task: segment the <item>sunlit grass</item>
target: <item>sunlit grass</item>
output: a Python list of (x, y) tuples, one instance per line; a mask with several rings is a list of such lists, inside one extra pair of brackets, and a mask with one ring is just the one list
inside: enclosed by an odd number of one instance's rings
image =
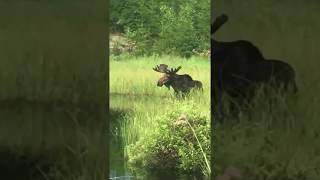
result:
[(143, 57), (135, 59), (135, 58), (124, 58), (120, 60), (115, 60), (116, 58), (111, 56), (110, 60), (110, 94), (117, 94), (138, 95), (161, 96), (167, 96), (173, 90), (169, 91), (165, 88), (160, 88), (156, 86), (157, 80), (163, 75), (152, 70), (152, 68), (159, 64), (166, 64), (174, 68), (181, 66), (182, 67), (178, 74), (188, 74), (194, 79), (202, 81), (204, 86), (204, 92), (206, 95), (210, 94), (210, 62), (208, 59), (195, 57), (191, 59), (187, 60), (176, 57), (169, 57), (171, 56), (163, 57)]
[[(126, 109), (130, 111), (127, 117), (132, 117), (133, 112), (135, 120), (134, 118), (129, 121), (136, 124), (132, 126), (139, 129), (139, 130), (132, 128), (125, 128), (130, 130), (124, 133), (127, 136), (134, 136), (131, 134), (137, 134), (143, 136), (148, 134), (148, 130), (152, 130), (152, 118), (157, 114), (162, 114), (166, 107), (172, 105), (176, 98), (172, 88), (170, 91), (164, 87), (161, 88), (156, 86), (157, 81), (161, 76), (161, 74), (152, 70), (152, 68), (159, 64), (167, 64), (171, 67), (175, 67), (182, 66), (181, 73), (179, 70), (178, 74), (182, 74), (186, 73), (191, 75), (193, 79), (201, 80), (205, 88), (203, 92), (194, 92), (190, 94), (189, 100), (194, 100), (199, 102), (199, 106), (203, 107), (206, 110), (210, 110), (210, 62), (206, 59), (196, 57), (192, 59), (188, 60), (167, 56), (169, 57), (150, 57), (133, 59), (133, 58), (122, 61), (114, 61), (111, 57), (110, 66), (110, 104), (111, 108), (120, 109)], [(134, 131), (138, 131), (140, 132), (132, 133)], [(128, 141), (131, 143), (134, 141)]]
[[(116, 110), (125, 111), (124, 115), (120, 120), (121, 134), (120, 134), (122, 141), (124, 147), (133, 144), (143, 137), (148, 137), (156, 128), (154, 122), (157, 116), (164, 114), (168, 109), (176, 107), (180, 105), (181, 101), (188, 102), (195, 101), (203, 111), (198, 113), (205, 113), (210, 114), (210, 62), (208, 59), (197, 57), (192, 58), (188, 60), (172, 56), (159, 57), (154, 56), (154, 57), (127, 58), (123, 57), (121, 58), (111, 57), (110, 66), (110, 105), (111, 109)], [(172, 87), (170, 91), (166, 87), (159, 88), (156, 84), (158, 80), (162, 75), (160, 73), (153, 71), (153, 67), (159, 64), (166, 64), (170, 67), (175, 67), (182, 66), (182, 69), (177, 74), (189, 74), (193, 79), (200, 80), (203, 84), (204, 88), (203, 92), (191, 92), (189, 96), (184, 100), (179, 100), (175, 97)], [(208, 169), (209, 169), (206, 164), (203, 165)]]

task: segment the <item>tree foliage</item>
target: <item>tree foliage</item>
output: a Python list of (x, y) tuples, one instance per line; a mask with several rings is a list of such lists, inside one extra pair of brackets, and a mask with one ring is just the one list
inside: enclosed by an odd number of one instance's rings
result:
[(110, 5), (110, 21), (111, 31), (121, 32), (131, 41), (135, 42), (136, 48), (135, 55), (166, 54), (176, 54), (185, 57), (189, 57), (194, 49), (199, 51), (210, 48), (210, 32), (210, 0), (188, 1), (176, 0), (172, 1), (146, 0), (125, 0), (121, 1), (115, 0), (111, 0)]

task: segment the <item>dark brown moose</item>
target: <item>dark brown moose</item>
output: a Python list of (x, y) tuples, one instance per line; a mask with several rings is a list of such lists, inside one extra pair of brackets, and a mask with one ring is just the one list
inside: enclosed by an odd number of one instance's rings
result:
[[(211, 45), (213, 48), (213, 55), (211, 56), (213, 73), (213, 97), (216, 105), (220, 102), (222, 94), (225, 93), (239, 101), (234, 101), (237, 102), (250, 101), (253, 97), (254, 93), (259, 85), (264, 84), (268, 85), (273, 88), (280, 89), (278, 88), (283, 87), (282, 92), (286, 92), (291, 89), (295, 92), (297, 92), (297, 88), (295, 80), (295, 72), (291, 65), (279, 60), (269, 60), (264, 58), (260, 50), (249, 41), (239, 40), (228, 42), (224, 42), (218, 41), (211, 37)], [(211, 26), (211, 32), (212, 36), (222, 25), (228, 21), (228, 17), (224, 14), (217, 17)]]
[(193, 80), (191, 76), (187, 74), (180, 75), (176, 74), (181, 68), (181, 65), (177, 68), (172, 68), (169, 70), (167, 65), (163, 64), (160, 64), (153, 68), (153, 70), (157, 72), (164, 73), (164, 75), (158, 80), (157, 85), (157, 86), (162, 87), (163, 85), (167, 87), (170, 91), (170, 87), (172, 87), (173, 88), (175, 93), (178, 94), (180, 93), (184, 95), (189, 93), (191, 89), (198, 89), (196, 90), (202, 89), (202, 84), (201, 82), (197, 80)]

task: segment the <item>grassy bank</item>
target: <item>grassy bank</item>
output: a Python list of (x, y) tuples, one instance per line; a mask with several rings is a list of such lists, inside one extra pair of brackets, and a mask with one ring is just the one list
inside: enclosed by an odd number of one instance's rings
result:
[[(125, 111), (125, 115), (116, 121), (121, 124), (120, 136), (127, 151), (129, 146), (133, 146), (144, 138), (147, 142), (150, 137), (161, 137), (154, 133), (159, 131), (159, 117), (163, 117), (167, 121), (174, 123), (176, 119), (172, 119), (168, 116), (163, 116), (167, 113), (175, 111), (180, 115), (182, 112), (189, 113), (187, 104), (196, 104), (198, 111), (194, 114), (206, 116), (207, 131), (209, 130), (210, 118), (210, 61), (207, 59), (196, 57), (187, 60), (176, 57), (166, 57), (124, 58), (111, 59), (110, 64), (110, 105), (112, 110)], [(171, 67), (175, 67), (182, 66), (181, 73), (179, 70), (178, 74), (182, 74), (186, 73), (191, 75), (195, 79), (202, 81), (204, 86), (204, 93), (194, 93), (187, 99), (180, 102), (174, 97), (173, 90), (170, 91), (166, 88), (161, 88), (156, 86), (157, 81), (161, 76), (161, 74), (152, 70), (154, 66), (162, 63), (167, 64)], [(141, 152), (143, 154), (135, 153), (127, 155), (128, 160), (137, 159), (139, 155), (146, 155)], [(205, 142), (201, 141), (202, 145), (206, 147), (210, 146), (209, 141)], [(205, 164), (201, 156), (199, 162)], [(208, 159), (210, 150), (206, 149)], [(169, 133), (164, 133), (160, 136), (165, 136)], [(162, 121), (162, 126), (167, 123)], [(141, 151), (147, 151), (147, 148)], [(211, 138), (207, 137), (208, 141)]]

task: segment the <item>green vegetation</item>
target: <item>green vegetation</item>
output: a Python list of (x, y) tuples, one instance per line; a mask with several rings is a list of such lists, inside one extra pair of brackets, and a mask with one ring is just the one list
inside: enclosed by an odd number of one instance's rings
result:
[[(210, 132), (210, 65), (208, 49), (210, 48), (210, 4), (209, 0), (193, 1), (183, 1), (179, 0), (167, 1), (126, 0), (122, 1), (110, 0), (110, 24), (111, 28), (110, 41), (110, 99), (111, 111), (115, 114), (119, 114), (116, 120), (112, 120), (112, 133), (118, 143), (122, 144), (129, 167), (137, 178), (146, 178), (151, 171), (158, 173), (150, 176), (154, 177), (167, 171), (172, 174), (174, 169), (179, 171), (178, 175), (185, 174), (200, 175), (208, 177), (211, 172), (209, 164), (210, 160)], [(157, 87), (157, 81), (162, 75), (151, 69), (159, 64), (166, 64), (174, 68), (182, 66), (178, 74), (190, 74), (193, 79), (202, 81), (204, 88), (203, 92), (192, 92), (188, 98), (178, 100), (171, 89)], [(189, 120), (180, 126), (174, 124), (183, 113)], [(117, 161), (112, 159), (111, 169), (118, 169), (112, 167)]]
[[(105, 111), (107, 77), (106, 42), (107, 38), (106, 31), (106, 11), (104, 2), (93, 1), (69, 2), (59, 0), (49, 1), (4, 1), (0, 1), (0, 87), (0, 155), (1, 159), (0, 168), (2, 179), (56, 179), (71, 180), (88, 179), (92, 180), (105, 179), (107, 175), (106, 109)], [(3, 174), (8, 167), (14, 172), (8, 178)], [(29, 177), (29, 172), (34, 172), (37, 177)]]
[[(179, 170), (180, 174), (204, 175), (208, 176), (210, 173), (210, 167), (206, 164), (210, 162), (210, 60), (199, 57), (193, 57), (188, 60), (172, 56), (166, 56), (162, 57), (154, 56), (149, 57), (131, 58), (125, 58), (111, 57), (110, 66), (111, 70), (110, 75), (110, 105), (112, 111), (121, 111), (126, 112), (116, 120), (120, 125), (119, 133), (125, 150), (125, 154), (129, 167), (137, 177), (146, 177), (149, 172), (156, 168), (158, 173), (175, 169)], [(165, 63), (172, 67), (182, 66), (180, 74), (188, 73), (195, 79), (202, 81), (204, 85), (204, 93), (194, 92), (185, 100), (177, 100), (172, 89), (162, 88), (156, 86), (157, 80), (161, 77), (160, 73), (153, 71), (152, 68), (157, 64)], [(184, 120), (181, 125), (175, 124), (178, 118), (185, 115), (192, 128)]]
[(158, 80), (162, 75), (159, 73), (152, 70), (155, 65), (163, 63), (171, 67), (175, 67), (182, 66), (182, 70), (179, 70), (178, 74), (190, 74), (193, 79), (199, 80), (203, 82), (205, 91), (204, 92), (207, 96), (210, 95), (210, 63), (209, 58), (193, 57), (188, 60), (173, 56), (165, 56), (161, 57), (157, 56), (143, 57), (131, 57), (125, 56), (118, 57), (110, 56), (110, 81), (109, 79), (110, 86), (110, 94), (146, 95), (147, 96), (168, 96), (168, 93), (173, 95), (173, 91), (168, 92), (166, 88), (155, 88)]
[[(110, 23), (111, 29), (110, 40), (110, 111), (114, 114), (111, 126), (115, 146), (120, 143), (123, 147), (113, 148), (112, 155), (125, 156), (125, 169), (119, 169), (119, 159), (111, 158), (111, 171), (119, 171), (114, 174), (128, 175), (126, 168), (130, 169), (134, 176), (141, 179), (160, 178), (160, 174), (175, 174), (174, 170), (178, 171), (177, 177), (169, 177), (165, 179), (175, 179), (183, 175), (202, 176), (208, 177), (211, 172), (210, 165), (210, 63), (209, 59), (210, 37), (210, 1), (206, 0), (194, 1), (183, 1), (179, 0), (171, 1), (155, 1), (139, 0), (122, 1), (110, 0)], [(189, 74), (194, 80), (199, 80), (203, 83), (204, 89), (202, 93), (192, 92), (188, 98), (177, 100), (172, 89), (157, 87), (157, 81), (163, 75), (151, 69), (159, 64), (166, 64), (173, 68), (182, 67), (178, 74)], [(180, 116), (187, 116), (187, 121), (180, 125), (174, 125)], [(123, 154), (116, 153), (116, 149), (123, 150)]]
[(147, 0), (124, 0), (126, 1), (110, 0), (110, 6), (111, 18), (110, 22), (111, 30), (114, 32), (122, 32), (130, 41), (134, 43), (135, 49), (132, 53), (136, 55), (169, 54), (173, 54), (185, 57), (189, 57), (194, 54), (193, 50), (200, 51), (207, 50), (210, 46), (210, 25), (210, 0), (190, 1), (177, 0), (171, 1), (163, 1), (155, 0), (151, 1)]
[[(273, 93), (266, 95), (260, 93), (248, 112), (243, 112), (238, 120), (228, 118), (225, 124), (217, 126), (214, 132), (215, 145), (213, 161), (216, 162), (213, 171), (217, 174), (221, 174), (226, 167), (234, 165), (243, 171), (244, 179), (256, 179), (273, 180), (284, 179), (299, 180), (303, 179), (314, 180), (319, 178), (320, 161), (318, 137), (320, 125), (319, 121), (320, 115), (319, 109), (320, 101), (318, 94), (320, 89), (318, 65), (320, 37), (316, 35), (320, 29), (320, 25), (317, 19), (319, 15), (319, 1), (300, 1), (250, 0), (245, 2), (226, 0), (215, 2), (215, 14), (226, 13), (230, 19), (217, 33), (216, 39), (226, 41), (240, 39), (250, 40), (259, 47), (267, 58), (284, 60), (292, 65), (296, 71), (299, 91), (297, 97), (289, 95), (283, 97)], [(270, 97), (274, 97), (274, 102), (271, 106), (267, 101)]]
[[(106, 151), (105, 142), (105, 122), (100, 120), (105, 117), (105, 110), (95, 107), (92, 109), (64, 106), (56, 106), (51, 104), (29, 103), (14, 103), (1, 104), (0, 115), (1, 116), (0, 125), (1, 138), (0, 139), (0, 156), (2, 160), (0, 167), (1, 169), (10, 167), (12, 171), (15, 171), (14, 176), (24, 179), (51, 179), (58, 180), (60, 179), (75, 180), (80, 178), (98, 180), (107, 177), (106, 164)], [(4, 165), (5, 159), (10, 159), (9, 162)], [(34, 173), (30, 176), (29, 177), (29, 173)]]
[(47, 2), (42, 3), (36, 2), (1, 2), (0, 3), (1, 10), (0, 15), (1, 26), (0, 31), (1, 36), (0, 47), (0, 86), (2, 87), (0, 91), (0, 101), (4, 100), (23, 99), (30, 101), (46, 102), (81, 103), (101, 103), (105, 104), (106, 92), (106, 76), (108, 63), (105, 59), (107, 54), (105, 45), (107, 37), (105, 30), (105, 14), (99, 14), (105, 11), (105, 8), (101, 8), (98, 2), (94, 5), (89, 6), (84, 2), (80, 3), (59, 1)]
[[(195, 174), (203, 173), (209, 177), (210, 167), (208, 160), (210, 153), (210, 111), (205, 112), (206, 114), (197, 106), (197, 104), (189, 100), (185, 102), (175, 102), (171, 103), (168, 100), (168, 104), (162, 116), (160, 114), (150, 118), (153, 123), (152, 128), (146, 135), (139, 138), (138, 142), (132, 144), (127, 147), (129, 161), (129, 165), (134, 168), (144, 168), (150, 171), (155, 171), (160, 174), (169, 173), (178, 173), (174, 171)], [(136, 115), (130, 115), (127, 120), (128, 121)], [(144, 126), (139, 126), (139, 128), (147, 128), (145, 124)], [(195, 128), (195, 133), (192, 132)]]
[[(210, 123), (210, 63), (209, 59), (210, 37), (210, 0), (190, 1), (176, 0), (172, 1), (146, 0), (128, 0), (122, 1), (110, 0), (110, 23), (111, 29), (110, 40), (110, 111), (114, 114), (111, 126), (115, 144), (121, 144), (120, 151), (123, 149), (126, 159), (125, 163), (132, 171), (136, 177), (148, 179), (148, 174), (156, 168), (158, 174), (167, 171), (172, 174), (174, 169), (178, 169), (179, 174), (204, 175), (208, 177), (210, 173), (209, 161), (210, 145), (209, 141)], [(203, 93), (192, 92), (187, 99), (178, 101), (171, 89), (157, 87), (157, 81), (162, 75), (151, 69), (159, 64), (166, 64), (173, 68), (182, 67), (178, 74), (190, 74), (193, 79), (202, 81), (204, 88)], [(190, 119), (190, 126), (177, 126), (173, 123), (184, 113)], [(127, 175), (126, 170), (118, 169), (119, 160), (111, 158), (111, 171), (119, 171), (114, 174)], [(117, 152), (117, 157), (123, 154)], [(167, 164), (161, 169), (163, 163)]]

